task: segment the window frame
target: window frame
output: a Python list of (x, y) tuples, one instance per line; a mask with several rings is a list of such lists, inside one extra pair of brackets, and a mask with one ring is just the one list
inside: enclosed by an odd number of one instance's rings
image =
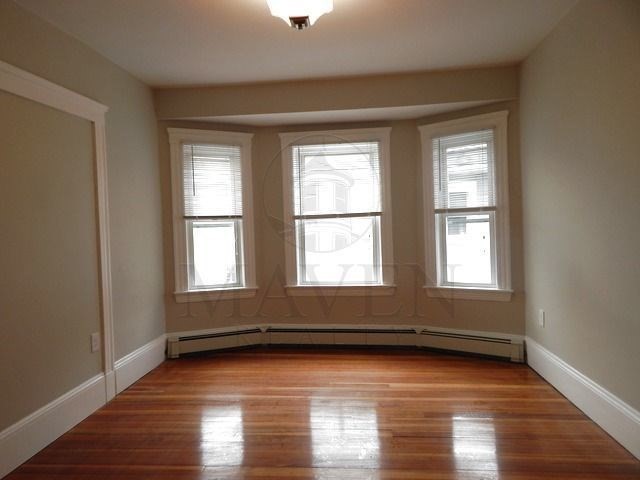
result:
[[(252, 140), (253, 134), (251, 133), (175, 128), (168, 128), (171, 165), (173, 241), (174, 253), (174, 279), (175, 283), (174, 298), (179, 303), (192, 302), (230, 298), (249, 298), (255, 296), (257, 289), (256, 285), (254, 223), (251, 157)], [(240, 147), (242, 196), (242, 233), (241, 252), (236, 252), (236, 256), (242, 259), (244, 284), (239, 286), (219, 287), (208, 289), (189, 289), (189, 255), (186, 222), (184, 216), (183, 145), (188, 143), (201, 144), (233, 145)]]
[[(508, 110), (471, 116), (458, 119), (419, 126), (422, 151), (423, 189), (425, 266), (426, 280), (425, 289), (429, 297), (452, 298), (475, 300), (510, 301), (513, 291), (511, 285), (511, 262), (510, 239), (508, 164)], [(494, 241), (492, 247), (496, 263), (491, 265), (495, 272), (496, 287), (488, 287), (473, 285), (458, 285), (454, 283), (442, 281), (442, 267), (444, 260), (440, 246), (442, 242), (437, 237), (441, 228), (437, 228), (433, 186), (433, 150), (432, 143), (435, 138), (478, 131), (492, 129), (494, 133), (495, 209), (487, 211), (495, 217), (493, 224)], [(471, 213), (481, 212), (482, 208), (470, 209)], [(463, 213), (458, 209), (451, 209), (450, 213)]]
[[(319, 293), (343, 296), (389, 295), (395, 294), (393, 251), (390, 162), (390, 139), (391, 127), (376, 128), (290, 132), (280, 133), (283, 183), (283, 205), (286, 287), (287, 294), (295, 296), (315, 295)], [(380, 265), (382, 277), (380, 283), (368, 283), (343, 285), (329, 284), (300, 284), (298, 276), (297, 252), (299, 245), (295, 230), (295, 222), (293, 180), (293, 146), (344, 143), (346, 142), (379, 142), (381, 213), (379, 217), (380, 227)]]

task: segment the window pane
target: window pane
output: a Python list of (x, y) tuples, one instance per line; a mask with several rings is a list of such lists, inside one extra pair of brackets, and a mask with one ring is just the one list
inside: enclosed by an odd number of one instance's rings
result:
[(356, 218), (296, 220), (296, 229), (301, 247), (298, 251), (301, 283), (330, 285), (347, 284), (379, 283), (382, 276), (380, 272), (380, 262), (379, 241), (380, 229), (378, 217), (360, 217)]
[(446, 282), (460, 284), (490, 285), (494, 284), (492, 272), (492, 233), (493, 213), (486, 214), (458, 215), (454, 214), (440, 215), (440, 225), (444, 225), (445, 231), (446, 265)]
[(460, 208), (490, 206), (495, 206), (494, 183), (494, 166), (493, 130), (479, 131), (433, 139), (434, 197), (436, 208)]
[(191, 287), (200, 288), (211, 286), (231, 286), (240, 284), (238, 273), (236, 257), (236, 251), (239, 245), (240, 221), (192, 221), (187, 223), (192, 233), (191, 242), (192, 248)]
[(293, 153), (294, 201), (296, 215), (306, 215), (340, 213), (363, 213), (380, 211), (380, 182), (379, 147), (377, 142), (363, 142), (339, 144), (294, 146)]
[(183, 148), (183, 167), (184, 207), (186, 216), (199, 216), (242, 215), (241, 154), (240, 156), (240, 147), (231, 145), (195, 145), (185, 144)]

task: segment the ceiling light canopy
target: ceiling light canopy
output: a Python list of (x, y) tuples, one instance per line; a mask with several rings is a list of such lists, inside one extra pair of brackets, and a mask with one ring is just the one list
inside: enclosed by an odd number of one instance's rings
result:
[(318, 18), (324, 14), (329, 13), (333, 10), (333, 0), (266, 0), (272, 15), (281, 18), (288, 24), (295, 29), (302, 30), (314, 24)]

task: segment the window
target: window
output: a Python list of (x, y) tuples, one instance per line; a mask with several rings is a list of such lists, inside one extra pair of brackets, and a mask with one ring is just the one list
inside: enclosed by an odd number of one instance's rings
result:
[(390, 197), (389, 193), (389, 165), (388, 142), (390, 129), (368, 129), (356, 131), (309, 132), (282, 134), (283, 152), (283, 172), (285, 205), (287, 277), (291, 292), (301, 294), (305, 287), (333, 287), (336, 292), (345, 294), (380, 293), (393, 293), (387, 288), (393, 283)]
[(176, 300), (181, 301), (196, 301), (219, 298), (223, 296), (250, 296), (255, 294), (255, 275), (253, 253), (253, 229), (250, 164), (251, 134), (169, 128), (171, 151), (173, 197)]
[(424, 184), (427, 290), (430, 295), (453, 294), (459, 298), (502, 300), (510, 300), (510, 286), (507, 160), (507, 111), (473, 117), (420, 127), (422, 137)]

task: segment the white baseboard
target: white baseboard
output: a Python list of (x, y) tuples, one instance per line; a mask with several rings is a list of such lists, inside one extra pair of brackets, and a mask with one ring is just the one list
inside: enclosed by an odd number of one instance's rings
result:
[(116, 393), (119, 394), (139, 379), (162, 363), (165, 359), (166, 337), (163, 333), (162, 335), (125, 356), (115, 362)]
[(53, 441), (105, 404), (105, 380), (103, 374), (99, 374), (71, 390), (23, 419), (0, 432), (0, 478), (5, 476)]
[(118, 394), (165, 360), (165, 338), (164, 334), (117, 361), (115, 365), (115, 371), (106, 375), (102, 373), (88, 380), (21, 420), (0, 432), (0, 478), (2, 478), (105, 404), (107, 400), (113, 397), (110, 391), (115, 383)]
[(602, 387), (529, 337), (526, 337), (527, 361), (530, 366), (615, 439), (636, 457), (640, 459), (640, 413), (610, 392)]

